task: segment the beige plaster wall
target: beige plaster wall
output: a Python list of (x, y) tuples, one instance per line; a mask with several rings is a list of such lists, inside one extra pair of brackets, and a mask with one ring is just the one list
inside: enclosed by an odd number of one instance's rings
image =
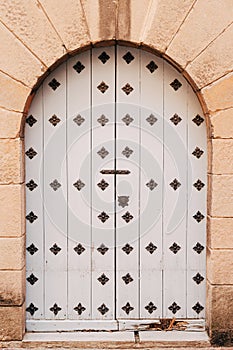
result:
[(24, 280), (25, 257), (24, 168), (23, 133), (24, 119), (32, 98), (30, 94), (34, 86), (53, 65), (67, 55), (89, 45), (97, 45), (101, 42), (124, 41), (153, 50), (174, 64), (191, 83), (199, 98), (205, 112), (208, 129), (209, 159), (208, 174), (209, 178), (208, 201), (207, 275), (208, 279), (207, 326), (216, 342), (229, 339), (233, 326), (233, 191), (233, 23), (233, 11), (232, 0), (140, 0), (7, 0), (0, 3), (0, 34), (1, 38), (0, 81), (0, 248), (0, 340), (21, 340), (24, 332), (24, 301), (25, 297)]

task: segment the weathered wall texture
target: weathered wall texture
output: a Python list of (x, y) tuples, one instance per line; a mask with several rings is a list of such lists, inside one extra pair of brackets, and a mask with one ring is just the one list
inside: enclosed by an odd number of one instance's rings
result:
[(215, 342), (227, 342), (233, 330), (233, 194), (233, 40), (233, 9), (232, 0), (108, 0), (9, 0), (0, 2), (0, 34), (1, 38), (0, 79), (0, 266), (0, 340), (21, 340), (24, 332), (24, 273), (25, 263), (24, 246), (25, 242), (24, 203), (23, 120), (30, 103), (30, 93), (37, 82), (51, 66), (65, 55), (92, 44), (97, 44), (101, 42), (124, 41), (153, 50), (172, 62), (187, 77), (199, 97), (206, 115), (209, 141), (209, 175), (208, 216), (207, 289), (208, 293), (207, 326)]

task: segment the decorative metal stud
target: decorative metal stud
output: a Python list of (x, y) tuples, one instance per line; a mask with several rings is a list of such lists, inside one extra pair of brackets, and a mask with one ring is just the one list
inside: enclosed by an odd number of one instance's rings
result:
[(105, 93), (106, 91), (109, 87), (103, 80), (97, 87), (100, 91), (100, 92)]
[(55, 243), (50, 249), (51, 252), (55, 255), (57, 255), (61, 250), (61, 248)]
[(170, 185), (174, 190), (175, 192), (181, 185), (181, 183), (175, 178), (170, 184)]
[(175, 302), (174, 301), (172, 305), (167, 308), (171, 311), (172, 311), (173, 314), (177, 314), (175, 313), (181, 309), (181, 307)]
[(124, 150), (123, 149), (122, 154), (127, 158), (129, 158), (133, 152), (132, 148), (131, 150), (127, 145)]
[(48, 84), (54, 91), (61, 85), (54, 77)]
[(128, 206), (129, 200), (129, 196), (118, 196), (118, 205), (124, 208), (126, 206)]
[(198, 301), (192, 308), (198, 315), (204, 308)]
[(28, 247), (25, 249), (31, 254), (29, 255), (34, 255), (38, 250), (38, 249), (33, 243)]
[(203, 154), (205, 152), (198, 147), (196, 147), (194, 151), (192, 153), (198, 160)]
[(146, 67), (152, 74), (157, 68), (158, 70), (158, 67), (154, 61), (150, 61), (146, 66)]
[(74, 246), (74, 251), (79, 255), (81, 255), (85, 250), (86, 249), (82, 246), (83, 245), (79, 243), (75, 248)]
[(134, 60), (134, 57), (129, 51), (122, 57), (126, 62), (127, 64), (132, 63), (130, 62)]
[(38, 186), (34, 181), (32, 178), (26, 185), (29, 190), (32, 191)]
[(181, 84), (178, 79), (176, 79), (169, 85), (176, 91), (182, 86), (182, 82)]
[(122, 87), (122, 90), (126, 93), (124, 94), (128, 95), (134, 90), (132, 86), (128, 83), (126, 83), (125, 86)]
[(122, 280), (126, 283), (124, 284), (128, 284), (133, 281), (133, 279), (129, 273), (126, 274), (126, 275), (122, 277)]
[(174, 242), (175, 243), (171, 244), (173, 245), (168, 248), (175, 254), (179, 253), (178, 252), (181, 248), (178, 244)]
[(86, 309), (80, 302), (74, 309), (78, 314), (79, 315), (81, 315)]
[(85, 186), (85, 182), (84, 184), (79, 178), (73, 185), (78, 191), (82, 191), (80, 190)]
[(79, 113), (73, 120), (78, 126), (81, 126), (82, 124), (85, 120)]
[(98, 58), (104, 65), (110, 58), (110, 57), (104, 50), (98, 57)]
[(105, 253), (110, 249), (107, 247), (102, 243), (97, 249), (97, 250), (101, 255), (105, 255)]
[(105, 285), (109, 280), (109, 278), (103, 273), (98, 279), (99, 282), (103, 285)]
[(60, 307), (55, 303), (54, 304), (50, 309), (50, 311), (51, 311), (55, 314), (53, 315), (57, 315), (59, 312), (60, 311), (63, 309)]
[(103, 159), (110, 153), (104, 148), (106, 147), (103, 147), (96, 153), (100, 155), (99, 156)]
[(204, 121), (204, 119), (198, 114), (191, 120), (198, 126), (200, 126)]
[(27, 220), (31, 223), (32, 223), (39, 217), (32, 212), (34, 211), (31, 211), (26, 217)]
[(103, 315), (106, 314), (109, 310), (109, 309), (104, 303), (99, 307), (98, 308), (97, 310)]
[(204, 246), (202, 246), (198, 241), (195, 246), (194, 245), (193, 250), (197, 252), (198, 254), (202, 254), (200, 253), (204, 250)]
[(109, 218), (109, 215), (107, 214), (103, 211), (102, 213), (98, 215), (98, 217), (102, 223), (106, 222)]
[(85, 68), (85, 67), (79, 60), (73, 67), (73, 68), (79, 75)]
[(134, 119), (128, 114), (126, 114), (122, 119), (122, 120), (126, 125), (127, 126), (131, 125), (130, 124)]
[(31, 127), (38, 121), (31, 115), (27, 117), (26, 122), (26, 123)]
[(125, 221), (127, 223), (129, 223), (133, 218), (133, 216), (127, 211), (122, 217)]
[(149, 117), (146, 118), (146, 121), (152, 126), (156, 123), (158, 119), (152, 114), (150, 114)]
[(193, 278), (193, 279), (196, 283), (197, 284), (199, 285), (204, 279), (204, 277), (199, 273), (197, 273)]
[(27, 276), (27, 281), (32, 285), (34, 285), (38, 280), (38, 278), (32, 273), (28, 278)]
[(152, 179), (145, 185), (151, 190), (151, 191), (155, 189), (156, 188), (158, 184)]
[(122, 310), (125, 311), (125, 312), (127, 315), (133, 310), (135, 309), (129, 304), (131, 303), (127, 302), (125, 306), (122, 307)]
[(152, 314), (156, 309), (157, 311), (157, 307), (152, 303), (154, 302), (149, 302), (149, 303), (146, 307), (145, 305), (145, 309), (149, 312), (147, 313)]
[(110, 185), (103, 179), (96, 185), (100, 188), (101, 188), (102, 192), (103, 191)]
[(102, 114), (97, 120), (100, 124), (102, 126), (104, 126), (108, 123), (109, 119), (105, 117), (106, 116)]
[(134, 248), (127, 243), (128, 244), (124, 244), (126, 245), (121, 249), (128, 255), (132, 252), (130, 251), (133, 251)]
[(157, 248), (151, 241), (148, 245), (148, 247), (147, 245), (145, 249), (151, 254), (155, 253), (153, 252), (156, 251)]
[(174, 114), (170, 119), (170, 120), (175, 126), (179, 124), (182, 120), (182, 119), (178, 114)]
[(61, 120), (54, 114), (49, 120), (50, 123), (55, 127)]
[(29, 303), (31, 304), (26, 308), (26, 311), (30, 313), (31, 316), (35, 315), (34, 314), (38, 309), (33, 303)]
[(28, 157), (29, 159), (33, 159), (37, 154), (37, 153), (31, 146), (25, 153)]
[(61, 185), (56, 178), (54, 181), (50, 183), (50, 185), (54, 191), (57, 191), (61, 186)]
[(200, 211), (196, 211), (198, 212), (194, 215), (193, 216), (193, 217), (198, 223), (202, 221), (205, 217)]
[(199, 178), (193, 185), (199, 192), (205, 185)]

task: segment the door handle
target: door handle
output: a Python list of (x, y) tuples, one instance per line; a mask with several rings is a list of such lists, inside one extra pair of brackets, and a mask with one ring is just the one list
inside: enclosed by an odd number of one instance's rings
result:
[(114, 174), (125, 175), (130, 174), (130, 171), (128, 170), (110, 170), (104, 169), (106, 170), (101, 170), (100, 173), (103, 174), (108, 175), (112, 174), (116, 175)]

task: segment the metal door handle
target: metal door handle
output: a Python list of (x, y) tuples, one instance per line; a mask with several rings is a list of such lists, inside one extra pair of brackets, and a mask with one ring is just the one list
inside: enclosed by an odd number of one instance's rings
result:
[(130, 171), (128, 170), (101, 170), (100, 173), (103, 174), (116, 174), (123, 175), (130, 174)]

